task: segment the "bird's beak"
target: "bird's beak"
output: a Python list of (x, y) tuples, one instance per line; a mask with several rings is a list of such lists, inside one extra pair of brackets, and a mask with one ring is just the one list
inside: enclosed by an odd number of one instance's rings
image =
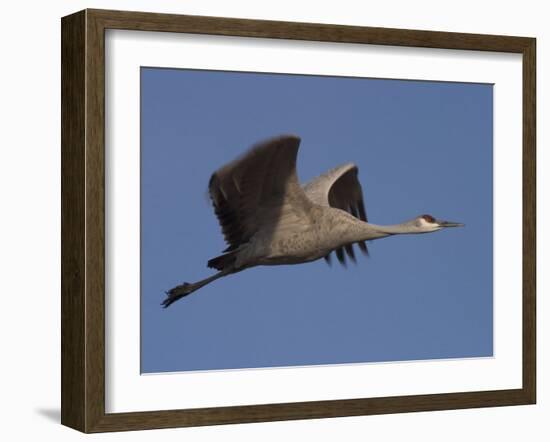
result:
[(442, 227), (464, 227), (464, 223), (460, 223), (448, 221), (437, 220), (437, 223)]

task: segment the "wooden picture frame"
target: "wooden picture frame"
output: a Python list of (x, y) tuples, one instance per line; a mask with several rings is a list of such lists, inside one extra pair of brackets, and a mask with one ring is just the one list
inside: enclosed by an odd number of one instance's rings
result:
[[(62, 349), (62, 424), (86, 432), (98, 432), (316, 418), (527, 404), (536, 403), (536, 309), (535, 305), (536, 269), (536, 171), (535, 142), (536, 125), (535, 70), (536, 42), (534, 38), (301, 23), (101, 10), (85, 10), (62, 18)], [(522, 55), (523, 73), (523, 354), (523, 386), (519, 389), (286, 403), (123, 413), (106, 413), (105, 406), (105, 79), (105, 29), (116, 29), (316, 41), (517, 53)]]

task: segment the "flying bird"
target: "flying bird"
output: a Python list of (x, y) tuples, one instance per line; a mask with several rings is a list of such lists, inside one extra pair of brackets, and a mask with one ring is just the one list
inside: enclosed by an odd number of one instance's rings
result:
[(166, 292), (167, 297), (161, 304), (166, 307), (219, 278), (261, 265), (301, 264), (324, 258), (330, 263), (331, 254), (335, 253), (339, 262), (345, 265), (347, 257), (355, 262), (354, 243), (363, 253), (368, 254), (367, 241), (398, 234), (416, 234), (434, 232), (443, 228), (464, 226), (460, 223), (438, 220), (430, 215), (422, 215), (397, 225), (377, 225), (368, 222), (361, 185), (358, 179), (358, 167), (351, 162), (334, 168), (301, 186), (296, 173), (296, 162), (301, 138), (291, 135), (283, 135), (257, 144), (241, 157), (215, 171), (209, 181), (208, 191), (223, 234), (228, 246), (221, 255), (210, 259), (207, 265), (219, 272), (195, 283), (183, 283)]

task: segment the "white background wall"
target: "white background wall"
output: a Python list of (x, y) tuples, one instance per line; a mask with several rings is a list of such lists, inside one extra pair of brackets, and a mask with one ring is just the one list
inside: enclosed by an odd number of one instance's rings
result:
[[(90, 0), (34, 2), (22, 0), (3, 4), (1, 33), (2, 65), (0, 69), (0, 192), (2, 207), (0, 214), (0, 293), (3, 303), (0, 313), (0, 345), (3, 350), (0, 377), (0, 434), (3, 440), (37, 439), (46, 440), (78, 440), (85, 436), (59, 425), (60, 391), (60, 44), (60, 17), (87, 7), (343, 24), (531, 36), (538, 38), (538, 179), (539, 185), (538, 226), (548, 223), (549, 206), (543, 190), (550, 184), (543, 172), (549, 165), (548, 143), (549, 131), (544, 125), (550, 118), (548, 104), (549, 86), (550, 40), (549, 16), (542, 1), (463, 1), (457, 2), (427, 1), (368, 1), (308, 2), (299, 0), (270, 2), (237, 0), (139, 1)], [(493, 439), (498, 440), (548, 440), (550, 408), (549, 384), (544, 374), (550, 367), (550, 348), (546, 339), (549, 329), (549, 302), (543, 297), (549, 288), (549, 279), (543, 270), (549, 266), (548, 248), (549, 234), (538, 227), (538, 319), (538, 358), (539, 364), (538, 405), (529, 406), (286, 422), (96, 435), (99, 440), (147, 440), (152, 437), (162, 440), (182, 439), (200, 441), (216, 437), (228, 440), (268, 440), (314, 438), (325, 440), (344, 439), (448, 441)]]

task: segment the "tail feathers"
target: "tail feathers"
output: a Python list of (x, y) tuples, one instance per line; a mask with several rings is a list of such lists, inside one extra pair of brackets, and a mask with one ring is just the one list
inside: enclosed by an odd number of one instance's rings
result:
[(234, 264), (236, 259), (236, 255), (233, 251), (213, 258), (209, 260), (207, 264), (209, 268), (213, 268), (217, 270), (221, 271), (229, 267)]

